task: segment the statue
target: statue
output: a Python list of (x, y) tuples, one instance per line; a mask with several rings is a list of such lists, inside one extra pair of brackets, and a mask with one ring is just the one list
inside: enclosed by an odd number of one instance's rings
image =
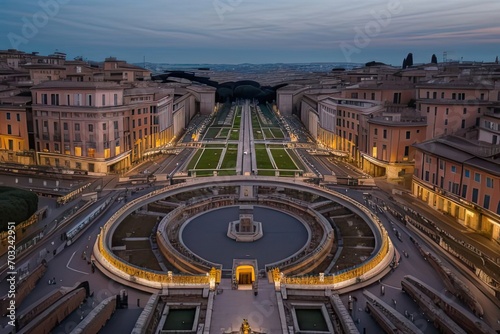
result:
[(249, 324), (247, 319), (243, 319), (243, 322), (240, 328), (240, 334), (251, 334), (251, 328)]

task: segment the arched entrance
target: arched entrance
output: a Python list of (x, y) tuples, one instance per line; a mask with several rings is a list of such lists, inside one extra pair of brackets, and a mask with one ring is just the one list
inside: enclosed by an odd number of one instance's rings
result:
[(257, 260), (255, 259), (233, 259), (232, 275), (233, 279), (233, 289), (244, 290), (253, 290), (257, 295), (258, 283), (256, 277), (256, 272), (258, 271)]
[(251, 265), (239, 265), (236, 269), (236, 278), (238, 285), (251, 285), (255, 280), (255, 268)]

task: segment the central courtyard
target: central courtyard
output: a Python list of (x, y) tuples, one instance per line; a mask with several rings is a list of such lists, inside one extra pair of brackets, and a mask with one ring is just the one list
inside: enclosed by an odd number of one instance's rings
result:
[(232, 206), (207, 212), (198, 215), (186, 223), (180, 234), (181, 239), (189, 250), (208, 261), (221, 264), (225, 268), (231, 268), (233, 259), (256, 259), (260, 269), (264, 269), (264, 265), (276, 262), (292, 256), (297, 253), (307, 245), (310, 234), (302, 222), (290, 215), (280, 211), (258, 206), (254, 207), (254, 219), (262, 223), (264, 233), (262, 238), (253, 242), (239, 242), (229, 238), (226, 234), (229, 222), (238, 219), (238, 206)]

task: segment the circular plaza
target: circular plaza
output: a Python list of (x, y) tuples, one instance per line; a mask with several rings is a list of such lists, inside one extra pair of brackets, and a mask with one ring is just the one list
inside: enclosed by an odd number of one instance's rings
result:
[(294, 180), (269, 177), (228, 176), (213, 178), (200, 178), (156, 190), (127, 203), (114, 214), (102, 229), (94, 247), (93, 258), (98, 268), (107, 275), (137, 288), (152, 291), (174, 286), (206, 285), (212, 288), (223, 277), (231, 278), (236, 285), (253, 284), (260, 276), (292, 286), (314, 285), (340, 289), (365, 281), (386, 272), (394, 259), (394, 248), (377, 217), (358, 202), (341, 193), (319, 186)]

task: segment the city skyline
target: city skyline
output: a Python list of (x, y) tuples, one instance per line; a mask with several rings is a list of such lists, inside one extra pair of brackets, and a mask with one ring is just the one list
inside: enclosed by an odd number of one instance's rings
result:
[(76, 0), (28, 0), (10, 1), (3, 4), (4, 17), (0, 18), (0, 27), (3, 32), (0, 44), (2, 49), (14, 48), (27, 52), (39, 51), (42, 55), (58, 51), (67, 53), (69, 58), (80, 56), (96, 61), (113, 55), (131, 62), (142, 62), (144, 58), (149, 62), (231, 64), (248, 63), (365, 62), (375, 60), (398, 66), (409, 52), (413, 52), (415, 64), (429, 62), (432, 54), (436, 54), (440, 62), (445, 51), (448, 58), (456, 60), (494, 61), (499, 52), (495, 47), (500, 39), (500, 25), (495, 18), (500, 6), (497, 1), (483, 1), (480, 6), (460, 0), (439, 2), (422, 1), (417, 3), (402, 0), (374, 1), (370, 4), (351, 3), (343, 0), (334, 5), (325, 1), (306, 3), (295, 1), (275, 1), (271, 2), (235, 0), (193, 1), (168, 7), (169, 2), (154, 0), (143, 3), (113, 0), (102, 3), (95, 0), (87, 1), (84, 6)]

